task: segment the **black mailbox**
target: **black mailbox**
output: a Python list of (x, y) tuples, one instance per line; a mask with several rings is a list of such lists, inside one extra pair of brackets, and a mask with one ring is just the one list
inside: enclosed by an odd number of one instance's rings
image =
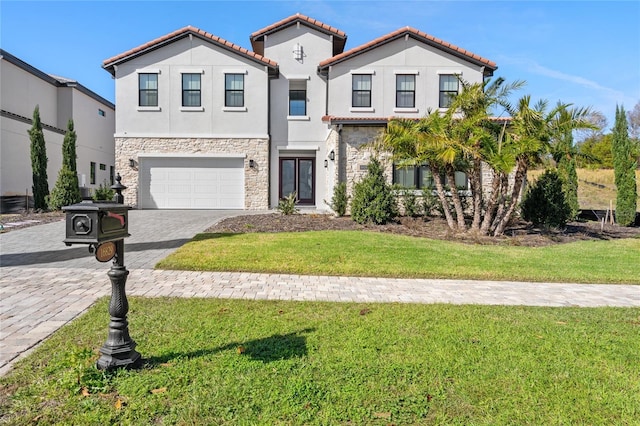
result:
[(128, 229), (128, 213), (129, 207), (122, 204), (110, 202), (95, 202), (86, 200), (79, 203), (61, 208), (66, 214), (66, 237), (63, 241), (66, 245), (79, 244), (101, 244), (105, 242), (119, 240), (129, 236)]

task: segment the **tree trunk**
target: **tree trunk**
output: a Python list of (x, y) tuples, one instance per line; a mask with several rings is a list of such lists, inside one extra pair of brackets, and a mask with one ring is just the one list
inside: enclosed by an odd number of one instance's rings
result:
[(499, 236), (503, 234), (513, 214), (518, 203), (518, 199), (528, 168), (528, 162), (526, 158), (520, 157), (518, 160), (516, 173), (514, 181), (513, 191), (511, 195), (510, 205), (504, 215), (500, 220), (494, 232), (494, 236)]
[(452, 197), (452, 201), (455, 209), (458, 229), (460, 231), (466, 231), (466, 225), (464, 217), (464, 209), (460, 197), (458, 190), (455, 184), (455, 171), (453, 167), (447, 164), (445, 171), (446, 170), (447, 179), (449, 180), (449, 184)]
[(507, 208), (507, 201), (509, 186), (508, 175), (503, 173), (500, 180), (500, 196), (497, 203), (497, 210), (495, 214), (492, 222), (489, 228), (492, 234), (498, 225), (499, 222)]
[(473, 160), (473, 167), (470, 174), (470, 183), (473, 199), (473, 219), (471, 227), (472, 230), (476, 231), (480, 230), (483, 199), (481, 176), (481, 160), (477, 158)]
[(487, 235), (493, 220), (497, 207), (499, 197), (501, 194), (501, 185), (503, 173), (496, 173), (494, 170), (494, 175), (492, 183), (492, 192), (487, 205), (485, 214), (481, 224), (480, 231), (481, 235)]
[(434, 167), (430, 167), (433, 177), (436, 188), (436, 192), (439, 199), (442, 205), (444, 215), (448, 225), (450, 229), (456, 231), (457, 227), (455, 222), (452, 216), (448, 201), (446, 196), (443, 183), (441, 177), (440, 170)]

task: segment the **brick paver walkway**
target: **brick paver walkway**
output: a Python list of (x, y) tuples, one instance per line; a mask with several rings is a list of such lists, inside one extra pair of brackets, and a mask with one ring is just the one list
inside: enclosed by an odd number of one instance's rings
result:
[[(449, 280), (311, 276), (215, 272), (165, 271), (152, 269), (154, 264), (216, 220), (231, 213), (194, 212), (158, 211), (131, 211), (131, 238), (126, 240), (125, 264), (130, 271), (126, 287), (128, 296), (160, 297), (164, 296), (185, 297), (297, 300), (374, 303), (383, 302), (595, 307), (603, 306), (640, 307), (640, 286), (622, 285), (599, 285)], [(60, 222), (0, 234), (0, 375), (5, 374), (16, 360), (23, 356), (63, 325), (80, 315), (100, 297), (110, 295), (111, 285), (107, 275), (109, 264), (98, 263), (82, 246), (66, 247), (61, 242), (64, 237), (64, 223)]]

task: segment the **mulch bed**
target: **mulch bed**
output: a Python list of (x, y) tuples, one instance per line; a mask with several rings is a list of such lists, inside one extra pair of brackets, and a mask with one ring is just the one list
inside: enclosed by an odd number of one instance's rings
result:
[(517, 223), (507, 229), (504, 236), (498, 237), (481, 236), (470, 233), (453, 233), (442, 218), (420, 218), (400, 217), (397, 221), (383, 225), (359, 225), (349, 217), (337, 217), (325, 214), (306, 214), (284, 215), (277, 213), (240, 216), (224, 219), (205, 231), (207, 232), (220, 233), (281, 232), (297, 232), (327, 230), (361, 230), (390, 233), (417, 237), (455, 241), (472, 244), (491, 244), (535, 247), (584, 240), (607, 240), (621, 238), (640, 238), (640, 227), (622, 227), (615, 225), (605, 225), (603, 230), (599, 222), (572, 222), (563, 229), (547, 230), (532, 227), (523, 222)]
[[(601, 223), (590, 221), (569, 223), (564, 229), (546, 230), (532, 227), (523, 222), (519, 222), (507, 229), (504, 236), (498, 237), (483, 236), (470, 233), (453, 233), (442, 218), (422, 218), (400, 217), (396, 221), (383, 225), (368, 224), (364, 225), (358, 224), (349, 217), (338, 217), (328, 214), (303, 214), (285, 215), (274, 213), (245, 215), (224, 219), (205, 231), (219, 233), (284, 232), (298, 232), (328, 230), (361, 230), (405, 235), (414, 237), (446, 240), (472, 244), (527, 246), (535, 247), (584, 240), (606, 240), (624, 238), (640, 238), (640, 227), (624, 227), (607, 224), (603, 229)], [(14, 223), (18, 225), (5, 226), (2, 233), (17, 229), (64, 220), (64, 212), (32, 212), (26, 213), (0, 215), (0, 224)]]

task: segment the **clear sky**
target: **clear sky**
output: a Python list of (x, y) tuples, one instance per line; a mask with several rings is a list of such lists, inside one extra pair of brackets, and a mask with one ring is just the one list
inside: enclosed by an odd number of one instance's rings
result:
[(0, 0), (1, 31), (0, 47), (44, 72), (74, 79), (113, 103), (115, 85), (110, 74), (101, 67), (104, 60), (188, 25), (194, 26), (251, 50), (249, 39), (251, 33), (298, 12), (344, 31), (348, 36), (346, 50), (355, 47), (405, 26), (410, 26), (471, 51), (497, 63), (496, 75), (511, 81), (518, 79), (527, 81), (527, 85), (516, 97), (530, 93), (533, 100), (546, 99), (553, 105), (558, 101), (591, 107), (604, 113), (612, 127), (616, 104), (623, 104), (627, 111), (640, 101), (640, 1), (431, 1), (421, 0), (353, 1), (347, 0), (265, 1), (25, 1)]

